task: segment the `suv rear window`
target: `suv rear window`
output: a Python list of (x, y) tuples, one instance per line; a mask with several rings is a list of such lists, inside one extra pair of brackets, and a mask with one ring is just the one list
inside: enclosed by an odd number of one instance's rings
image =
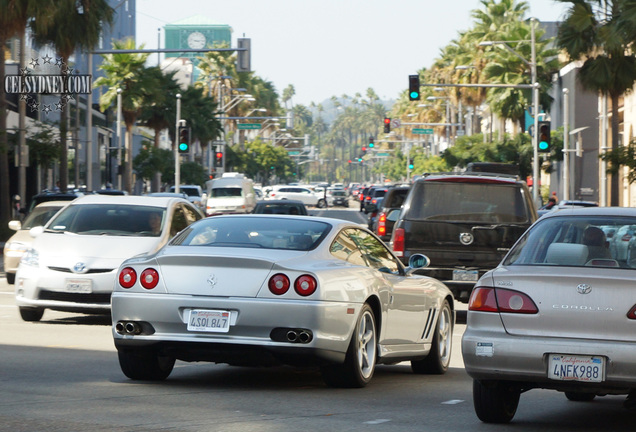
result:
[(499, 185), (491, 183), (446, 182), (426, 181), (417, 184), (410, 204), (409, 219), (414, 220), (425, 220), (485, 222), (499, 223), (504, 222), (529, 222), (528, 217), (529, 212), (526, 208), (522, 189), (513, 184), (503, 183)]

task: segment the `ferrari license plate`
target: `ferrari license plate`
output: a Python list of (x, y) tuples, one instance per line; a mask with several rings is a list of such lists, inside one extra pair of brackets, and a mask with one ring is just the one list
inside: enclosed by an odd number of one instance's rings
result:
[(598, 356), (582, 356), (555, 354), (549, 354), (548, 371), (548, 378), (555, 380), (589, 382), (601, 382), (604, 380), (605, 358)]
[(452, 280), (455, 281), (471, 281), (469, 282), (475, 281), (475, 283), (478, 279), (478, 271), (476, 270), (453, 270)]
[(221, 332), (228, 333), (230, 326), (230, 319), (231, 315), (229, 311), (215, 310), (191, 310), (187, 326), (188, 331), (213, 332)]
[(88, 294), (92, 293), (92, 281), (89, 279), (67, 279), (65, 282), (65, 291), (68, 292), (73, 293)]

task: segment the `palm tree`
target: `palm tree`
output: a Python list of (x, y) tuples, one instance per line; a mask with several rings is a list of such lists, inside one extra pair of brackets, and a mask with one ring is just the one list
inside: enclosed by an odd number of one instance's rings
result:
[[(0, 0), (0, 47), (0, 82), (4, 83), (6, 74), (5, 65), (5, 48), (8, 42), (12, 37), (17, 36), (24, 40), (26, 27), (30, 19), (37, 17), (37, 19), (32, 21), (35, 30), (40, 26), (47, 26), (51, 17), (48, 12), (53, 2), (49, 0), (42, 1), (34, 0)], [(0, 85), (0, 225), (5, 227), (11, 217), (9, 168), (8, 155), (7, 112), (7, 106), (4, 85)], [(20, 67), (24, 67), (21, 61)]]
[[(144, 65), (149, 54), (135, 53), (117, 53), (103, 55), (104, 60), (100, 68), (106, 74), (95, 81), (95, 86), (105, 86), (106, 90), (99, 99), (100, 108), (103, 112), (117, 102), (117, 90), (121, 89), (122, 102), (121, 107), (126, 129), (125, 141), (126, 157), (124, 162), (123, 179), (123, 189), (131, 193), (132, 189), (132, 129), (143, 108), (148, 100), (148, 94), (152, 93), (150, 89), (157, 88), (156, 74), (148, 73)], [(135, 43), (132, 38), (125, 41), (113, 41), (113, 48), (117, 50), (135, 50)]]
[[(69, 57), (78, 49), (90, 50), (94, 48), (99, 41), (103, 25), (112, 23), (114, 11), (107, 0), (58, 0), (53, 3), (48, 17), (40, 17), (42, 23), (38, 24), (38, 16), (34, 21), (34, 32), (35, 40), (41, 43), (52, 43), (63, 62), (61, 72), (67, 73)], [(68, 150), (66, 140), (68, 109), (68, 104), (64, 104), (60, 118), (60, 132), (62, 153), (60, 163), (60, 190), (66, 191), (68, 180)]]
[[(631, 91), (636, 81), (636, 59), (630, 49), (635, 34), (624, 29), (636, 12), (632, 2), (621, 0), (558, 0), (572, 5), (567, 12), (566, 16), (559, 29), (557, 44), (566, 51), (570, 61), (584, 60), (583, 64), (578, 73), (578, 78), (583, 88), (609, 96), (611, 103), (611, 151), (617, 151), (619, 144), (619, 99), (621, 95)], [(610, 184), (611, 206), (619, 206), (619, 175), (612, 175)]]
[(286, 110), (287, 110), (291, 109), (287, 106), (289, 101), (293, 109), (293, 101), (292, 99), (294, 95), (295, 97), (295, 90), (294, 86), (290, 83), (283, 91), (282, 96), (282, 100), (285, 105)]

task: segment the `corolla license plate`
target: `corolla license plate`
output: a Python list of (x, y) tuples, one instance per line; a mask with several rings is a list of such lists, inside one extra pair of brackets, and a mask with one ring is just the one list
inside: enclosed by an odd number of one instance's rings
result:
[(475, 283), (478, 279), (478, 271), (476, 270), (453, 270), (453, 275), (452, 280), (455, 281), (475, 281)]
[(580, 356), (556, 354), (549, 354), (548, 371), (548, 378), (555, 380), (589, 382), (601, 382), (604, 380), (605, 358), (597, 356)]
[(191, 310), (188, 322), (187, 329), (190, 331), (215, 332), (228, 332), (230, 327), (230, 321), (231, 315), (229, 311), (215, 310)]
[(67, 292), (84, 294), (88, 294), (92, 293), (92, 281), (89, 279), (67, 279), (65, 282), (65, 291)]

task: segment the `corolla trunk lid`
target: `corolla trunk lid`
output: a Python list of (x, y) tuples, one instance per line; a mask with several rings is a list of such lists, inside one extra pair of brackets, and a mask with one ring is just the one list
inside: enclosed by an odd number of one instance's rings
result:
[(629, 341), (635, 341), (634, 330), (635, 321), (628, 318), (627, 314), (636, 303), (634, 293), (633, 270), (626, 269), (591, 267), (551, 268), (547, 266), (514, 266), (514, 271), (509, 271), (506, 267), (497, 269), (493, 273), (493, 286), (522, 292), (530, 297), (540, 311), (536, 314), (501, 313), (501, 318), (507, 332), (512, 335)]

